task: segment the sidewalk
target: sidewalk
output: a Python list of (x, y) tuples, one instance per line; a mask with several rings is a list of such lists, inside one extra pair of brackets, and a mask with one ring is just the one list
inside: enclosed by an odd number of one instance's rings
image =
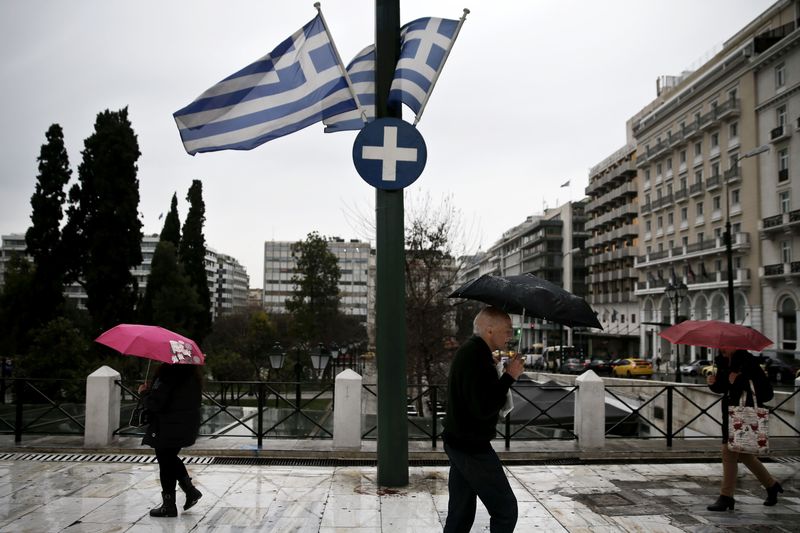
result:
[[(364, 443), (362, 452), (346, 454), (332, 450), (330, 441), (265, 441), (265, 450), (256, 450), (253, 439), (204, 439), (185, 452), (189, 470), (204, 496), (197, 506), (175, 519), (151, 519), (147, 512), (159, 499), (157, 468), (151, 461), (150, 449), (140, 447), (136, 438), (124, 438), (115, 449), (85, 450), (80, 437), (27, 438), (21, 447), (2, 436), (0, 459), (0, 532), (44, 531), (89, 532), (211, 531), (338, 532), (441, 532), (447, 505), (447, 469), (442, 451), (430, 451), (430, 444), (409, 447), (412, 465), (428, 460), (437, 466), (410, 466), (410, 484), (400, 488), (378, 487), (376, 466), (348, 466), (347, 461), (374, 459), (374, 441)], [(734, 512), (712, 513), (704, 508), (717, 497), (721, 476), (717, 442), (680, 444), (667, 453), (663, 442), (611, 441), (605, 456), (583, 457), (573, 441), (540, 441), (503, 453), (509, 478), (520, 505), (517, 531), (580, 532), (650, 532), (797, 531), (800, 514), (800, 461), (796, 438), (766, 466), (785, 488), (776, 507), (763, 507), (764, 491), (746, 469), (741, 468)], [(282, 464), (227, 466), (224, 460), (296, 458)], [(488, 516), (481, 504), (473, 531), (488, 531)], [(301, 458), (329, 459), (334, 466), (304, 466)], [(88, 461), (90, 451), (106, 454)]]

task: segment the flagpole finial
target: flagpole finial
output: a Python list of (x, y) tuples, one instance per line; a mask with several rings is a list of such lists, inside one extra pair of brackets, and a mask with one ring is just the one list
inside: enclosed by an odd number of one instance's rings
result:
[(466, 17), (470, 12), (471, 11), (467, 8), (464, 8), (463, 11), (463, 16)]
[(316, 2), (312, 5), (319, 11), (321, 9), (321, 5), (320, 2)]

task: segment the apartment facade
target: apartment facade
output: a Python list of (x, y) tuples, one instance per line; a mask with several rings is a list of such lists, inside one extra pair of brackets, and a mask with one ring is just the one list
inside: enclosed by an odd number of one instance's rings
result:
[[(507, 231), (485, 252), (462, 259), (458, 284), (485, 274), (506, 276), (530, 273), (554, 283), (579, 296), (585, 297), (587, 293), (585, 256), (584, 251), (586, 241), (590, 236), (585, 227), (587, 219), (584, 211), (586, 201), (569, 202), (556, 208), (546, 210), (542, 215), (528, 216), (525, 221)], [(521, 347), (531, 349), (537, 349), (562, 343), (561, 335), (565, 345), (575, 345), (586, 351), (589, 337), (579, 328), (562, 330), (557, 325), (528, 317), (512, 315), (513, 327), (521, 332)], [(579, 337), (573, 338), (573, 332), (578, 332)]]
[(800, 30), (795, 26), (791, 32), (762, 54), (753, 64), (756, 92), (756, 124), (758, 143), (769, 146), (770, 152), (759, 157), (757, 161), (760, 184), (760, 217), (758, 232), (762, 263), (759, 269), (762, 290), (763, 332), (776, 343), (767, 349), (766, 353), (779, 354), (796, 358), (799, 352), (798, 347), (800, 303), (800, 179), (800, 76)]
[[(632, 129), (637, 145), (636, 159), (639, 205), (639, 253), (634, 263), (639, 275), (636, 292), (643, 321), (653, 326), (641, 329), (641, 354), (646, 357), (670, 359), (671, 345), (656, 335), (660, 327), (684, 318), (729, 320), (727, 288), (728, 271), (724, 234), (726, 221), (730, 220), (732, 232), (733, 278), (734, 291), (733, 304), (736, 321), (760, 330), (764, 328), (764, 308), (762, 300), (762, 281), (757, 274), (762, 264), (759, 236), (761, 181), (759, 156), (760, 139), (756, 113), (758, 98), (754, 65), (764, 53), (794, 30), (797, 13), (797, 1), (779, 1), (726, 42), (721, 51), (696, 71), (683, 75), (664, 89), (653, 109), (633, 122)], [(683, 283), (688, 287), (688, 296), (677, 302), (670, 301), (665, 292), (667, 285)], [(690, 358), (705, 354), (705, 349), (691, 348)]]
[(589, 182), (585, 191), (589, 199), (585, 208), (588, 219), (584, 228), (593, 235), (586, 241), (586, 264), (588, 268), (588, 291), (587, 300), (596, 312), (604, 330), (591, 332), (589, 351), (592, 355), (613, 357), (638, 354), (640, 333), (639, 305), (634, 292), (639, 277), (633, 266), (637, 255), (639, 209), (635, 159), (636, 146), (632, 143), (628, 143), (592, 168), (589, 173)]
[[(371, 252), (371, 244), (355, 239), (347, 240), (335, 238), (328, 242), (328, 248), (337, 259), (341, 274), (339, 285), (340, 302), (339, 307), (342, 313), (359, 317), (366, 324), (369, 313), (373, 312), (369, 304), (369, 267)], [(293, 295), (295, 287), (291, 279), (297, 274), (296, 261), (292, 254), (291, 248), (295, 241), (266, 241), (264, 245), (263, 304), (265, 310), (274, 313), (286, 313), (285, 301)]]

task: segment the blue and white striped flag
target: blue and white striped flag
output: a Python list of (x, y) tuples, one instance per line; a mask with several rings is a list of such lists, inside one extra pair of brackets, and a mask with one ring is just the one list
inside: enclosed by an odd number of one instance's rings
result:
[[(416, 116), (415, 125), (419, 119), (447, 57), (454, 43), (464, 19), (456, 20), (427, 17), (410, 22), (401, 28), (401, 50), (389, 96), (389, 102), (402, 102), (414, 111)], [(375, 62), (374, 45), (370, 45), (359, 53), (347, 68), (363, 113), (358, 110), (331, 117), (322, 121), (326, 124), (325, 132), (331, 132), (361, 129), (365, 124), (364, 115), (369, 123), (374, 117), (374, 76)]]
[(174, 114), (185, 149), (190, 154), (230, 149), (249, 150), (266, 142), (297, 131), (329, 117), (358, 108), (354, 96), (348, 85), (343, 66), (326, 30), (322, 17), (319, 13), (315, 18), (267, 55), (223, 80), (206, 91), (193, 102)]

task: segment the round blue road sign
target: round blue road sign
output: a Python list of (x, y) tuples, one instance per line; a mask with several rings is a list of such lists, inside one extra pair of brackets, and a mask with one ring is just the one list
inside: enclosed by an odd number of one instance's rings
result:
[(415, 127), (401, 119), (393, 118), (380, 118), (366, 125), (358, 134), (353, 145), (353, 158), (356, 169), (361, 177), (375, 188), (387, 190), (403, 189), (413, 183), (421, 174), (426, 164), (427, 152), (424, 139)]

